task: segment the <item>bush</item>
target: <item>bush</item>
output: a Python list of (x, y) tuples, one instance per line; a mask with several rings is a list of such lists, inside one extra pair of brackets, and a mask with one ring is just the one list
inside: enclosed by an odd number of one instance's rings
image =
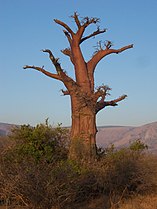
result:
[(46, 121), (46, 124), (39, 124), (35, 127), (33, 127), (29, 125), (23, 125), (19, 127), (17, 127), (12, 130), (12, 134), (10, 136), (10, 140), (15, 142), (14, 143), (14, 147), (10, 148), (12, 149), (12, 153), (16, 154), (16, 160), (20, 160), (28, 158), (33, 158), (37, 163), (41, 160), (45, 160), (45, 161), (50, 163), (50, 162), (62, 159), (66, 159), (67, 158), (68, 148), (69, 137), (68, 133), (69, 133), (68, 129), (63, 128), (62, 129), (60, 123), (56, 128), (52, 128)]
[(60, 123), (56, 128), (52, 128), (47, 122), (44, 124), (40, 124), (35, 127), (31, 127), (30, 125), (23, 125), (19, 127), (14, 128), (9, 138), (11, 142), (7, 149), (2, 151), (0, 157), (0, 200), (2, 201), (9, 202), (13, 205), (20, 204), (29, 205), (30, 208), (32, 204), (33, 205), (41, 205), (46, 204), (40, 208), (46, 208), (49, 203), (44, 196), (45, 190), (50, 177), (49, 173), (58, 162), (67, 160), (68, 148), (69, 133), (68, 129), (63, 128), (62, 129)]
[[(110, 208), (111, 205), (118, 205), (121, 199), (126, 198), (133, 194), (150, 194), (157, 191), (157, 163), (156, 156), (149, 154), (145, 152), (146, 146), (139, 140), (132, 143), (129, 147), (118, 150), (112, 144), (109, 148), (99, 150), (100, 154), (98, 158), (90, 162), (84, 161), (81, 162), (71, 161), (67, 158), (68, 150), (68, 134), (66, 129), (61, 128), (61, 126), (54, 128), (47, 124), (41, 124), (34, 127), (27, 125), (22, 126), (13, 130), (10, 139), (15, 142), (12, 146), (0, 154), (0, 200), (6, 204), (11, 205), (11, 208), (17, 207), (17, 205), (23, 205), (27, 208), (44, 209), (51, 209), (55, 208), (60, 209), (68, 209), (79, 208), (84, 209), (93, 208)], [(94, 202), (93, 206), (90, 204)]]
[(120, 199), (128, 197), (131, 195), (143, 194), (151, 194), (157, 192), (157, 156), (156, 156), (144, 151), (146, 151), (148, 147), (139, 140), (135, 140), (128, 148), (123, 148), (119, 150), (114, 149), (116, 148), (112, 145), (108, 148), (104, 150), (101, 150), (101, 156), (98, 164), (93, 165), (93, 172), (95, 173), (98, 184), (99, 189), (104, 195), (108, 194), (110, 198), (109, 198), (111, 202), (119, 202)]
[[(152, 188), (156, 189), (157, 187), (157, 182), (153, 181), (153, 177), (155, 177), (157, 173), (157, 167), (156, 156), (153, 155), (149, 153), (145, 152), (148, 148), (144, 143), (139, 140), (135, 140), (128, 148), (121, 148), (120, 150), (116, 150), (114, 146), (115, 145), (112, 145), (108, 148), (104, 150), (101, 151), (101, 157), (99, 161), (99, 165), (101, 166), (101, 171), (103, 172), (98, 172), (102, 178), (106, 180), (108, 179), (108, 185), (105, 181), (104, 184), (108, 186), (109, 190), (112, 191), (116, 191), (121, 193), (122, 191), (126, 190), (129, 192), (135, 192), (142, 193), (145, 191), (149, 192), (150, 190), (150, 184), (152, 184)], [(97, 164), (95, 169), (94, 167), (95, 171), (97, 167)], [(106, 175), (109, 174), (109, 176)]]

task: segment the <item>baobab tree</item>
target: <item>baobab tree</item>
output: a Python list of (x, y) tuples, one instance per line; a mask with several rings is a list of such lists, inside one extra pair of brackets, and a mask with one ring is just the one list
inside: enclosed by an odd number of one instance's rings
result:
[[(63, 31), (69, 43), (69, 47), (61, 51), (64, 55), (68, 56), (70, 60), (73, 65), (75, 74), (75, 78), (70, 78), (59, 62), (59, 58), (56, 58), (50, 49), (45, 49), (41, 51), (48, 54), (51, 61), (56, 71), (52, 73), (41, 67), (29, 65), (24, 66), (24, 69), (33, 69), (39, 71), (47, 76), (60, 81), (64, 84), (66, 90), (62, 90), (64, 95), (69, 95), (71, 100), (71, 106), (72, 122), (70, 139), (71, 139), (69, 154), (69, 158), (73, 159), (82, 158), (90, 158), (95, 157), (97, 153), (96, 142), (96, 135), (97, 131), (96, 124), (96, 116), (98, 112), (108, 106), (117, 106), (119, 102), (125, 99), (127, 95), (123, 95), (115, 99), (110, 101), (106, 101), (106, 97), (111, 89), (107, 85), (102, 85), (95, 89), (94, 74), (97, 65), (102, 59), (108, 55), (113, 54), (118, 54), (124, 51), (133, 47), (133, 45), (128, 45), (118, 49), (113, 49), (111, 41), (98, 42), (96, 51), (91, 58), (87, 61), (85, 61), (81, 48), (81, 44), (91, 38), (97, 36), (106, 32), (106, 29), (102, 29), (98, 26), (99, 20), (98, 18), (90, 18), (88, 17), (80, 18), (78, 14), (75, 12), (72, 17), (74, 20), (77, 27), (76, 31), (72, 30), (66, 23), (61, 21), (57, 19), (54, 19), (55, 23), (63, 27)], [(88, 35), (84, 35), (86, 28), (93, 24), (96, 26), (96, 30), (92, 33)]]

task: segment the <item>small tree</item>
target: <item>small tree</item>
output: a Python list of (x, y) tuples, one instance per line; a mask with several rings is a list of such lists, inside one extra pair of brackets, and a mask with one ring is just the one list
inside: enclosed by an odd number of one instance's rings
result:
[(30, 68), (41, 72), (47, 76), (62, 82), (67, 89), (62, 91), (64, 95), (70, 95), (71, 101), (72, 120), (71, 135), (71, 142), (69, 156), (71, 159), (75, 159), (79, 157), (90, 158), (96, 156), (96, 135), (97, 131), (96, 124), (96, 114), (101, 110), (108, 106), (116, 106), (118, 102), (124, 100), (127, 95), (123, 95), (116, 99), (110, 101), (106, 101), (106, 97), (110, 89), (107, 85), (102, 85), (95, 89), (94, 80), (94, 75), (95, 69), (100, 60), (110, 54), (118, 54), (124, 51), (133, 47), (133, 45), (128, 45), (123, 47), (119, 49), (112, 49), (112, 43), (109, 41), (104, 42), (106, 43), (99, 42), (96, 51), (90, 60), (86, 61), (83, 56), (80, 46), (83, 42), (89, 39), (98, 35), (106, 32), (106, 28), (101, 30), (98, 26), (94, 32), (86, 36), (84, 34), (86, 28), (92, 24), (97, 25), (100, 19), (96, 18), (83, 17), (80, 21), (79, 15), (75, 12), (72, 17), (76, 23), (77, 29), (75, 32), (65, 23), (57, 19), (53, 20), (65, 29), (63, 31), (69, 43), (69, 48), (62, 50), (63, 54), (69, 57), (74, 67), (75, 75), (74, 79), (68, 76), (64, 69), (62, 68), (58, 58), (55, 58), (52, 52), (48, 49), (41, 50), (48, 54), (50, 59), (56, 70), (56, 73), (52, 73), (44, 69), (44, 67), (32, 66), (28, 65), (24, 66), (24, 70)]

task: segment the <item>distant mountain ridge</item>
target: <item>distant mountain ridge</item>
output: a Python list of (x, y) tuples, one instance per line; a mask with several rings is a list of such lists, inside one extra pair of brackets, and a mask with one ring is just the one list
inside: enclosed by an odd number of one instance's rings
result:
[(5, 123), (2, 123), (0, 121), (0, 136), (4, 136), (8, 135), (13, 127), (17, 125)]
[[(139, 139), (143, 142), (148, 145), (149, 150), (154, 153), (157, 153), (157, 122), (152, 122), (154, 123), (151, 123), (136, 127), (128, 126), (102, 126), (98, 127), (97, 140), (97, 145), (100, 147), (107, 147), (111, 144), (113, 144), (118, 148), (127, 146), (132, 142), (135, 140)], [(9, 134), (11, 130), (15, 126), (14, 124), (0, 123), (0, 136), (5, 136)]]
[(151, 123), (137, 127), (131, 127), (127, 126), (119, 127), (115, 127), (105, 128), (107, 127), (102, 128), (98, 128), (97, 139), (97, 145), (102, 147), (106, 147), (110, 145), (110, 144), (114, 144), (116, 148), (117, 146), (118, 148), (122, 147), (125, 147), (129, 145), (132, 142), (138, 139), (139, 139), (143, 142), (148, 145), (149, 150), (154, 153), (157, 153), (157, 122), (152, 122), (154, 123)]

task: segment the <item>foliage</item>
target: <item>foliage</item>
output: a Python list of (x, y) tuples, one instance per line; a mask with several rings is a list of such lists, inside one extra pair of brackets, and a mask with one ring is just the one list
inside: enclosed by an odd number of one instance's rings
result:
[(21, 160), (27, 157), (28, 158), (33, 158), (37, 163), (41, 160), (45, 160), (45, 161), (50, 163), (50, 162), (65, 158), (67, 158), (68, 146), (68, 132), (69, 134), (68, 129), (64, 128), (61, 127), (61, 124), (58, 124), (58, 126), (54, 128), (48, 124), (47, 120), (45, 124), (39, 124), (35, 127), (33, 127), (29, 125), (23, 125), (19, 127), (17, 127), (12, 130), (12, 134), (10, 135), (10, 139), (15, 142), (13, 150), (14, 154), (16, 153), (16, 160)]
[(147, 148), (148, 150), (148, 146), (145, 144), (139, 139), (136, 140), (131, 144), (129, 148), (134, 151), (138, 151), (137, 152), (146, 150)]

